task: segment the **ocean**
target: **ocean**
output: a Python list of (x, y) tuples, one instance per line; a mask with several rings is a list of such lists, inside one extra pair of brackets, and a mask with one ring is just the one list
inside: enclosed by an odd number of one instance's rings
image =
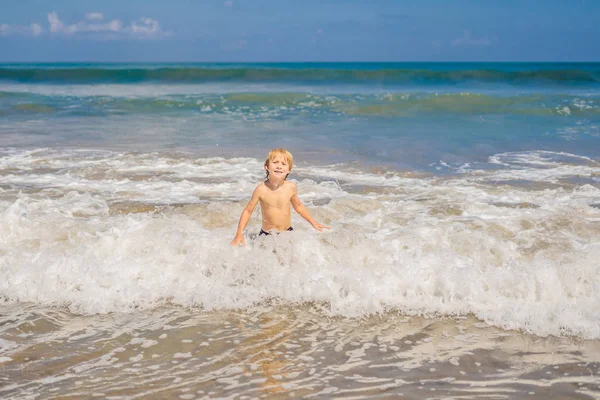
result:
[[(0, 64), (0, 397), (7, 399), (96, 398), (118, 399), (297, 398), (600, 399), (600, 63), (307, 63), (213, 64)], [(259, 238), (260, 211), (258, 206), (246, 230), (247, 247), (231, 248), (239, 217), (255, 186), (264, 179), (263, 162), (270, 148), (284, 147), (294, 154), (294, 167), (288, 179), (298, 184), (299, 196), (316, 219), (332, 228), (319, 233), (295, 213), (291, 216), (295, 231)]]

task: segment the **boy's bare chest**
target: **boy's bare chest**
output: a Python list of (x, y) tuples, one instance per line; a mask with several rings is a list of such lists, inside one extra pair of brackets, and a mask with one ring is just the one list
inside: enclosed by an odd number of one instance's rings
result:
[(268, 193), (261, 198), (261, 206), (269, 208), (284, 208), (289, 207), (291, 196), (287, 191), (275, 191)]

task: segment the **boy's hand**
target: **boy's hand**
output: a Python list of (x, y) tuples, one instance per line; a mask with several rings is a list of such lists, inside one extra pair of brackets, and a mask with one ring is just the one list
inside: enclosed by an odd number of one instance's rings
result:
[(237, 246), (241, 243), (244, 247), (246, 246), (245, 239), (243, 235), (236, 235), (234, 239), (232, 240), (231, 245), (233, 246)]
[(325, 228), (326, 229), (330, 229), (330, 227), (319, 223), (317, 222), (316, 222), (313, 224), (312, 225), (316, 230), (321, 231)]

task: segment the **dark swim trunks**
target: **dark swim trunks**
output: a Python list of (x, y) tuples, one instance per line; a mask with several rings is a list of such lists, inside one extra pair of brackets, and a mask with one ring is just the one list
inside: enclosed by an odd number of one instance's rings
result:
[[(263, 230), (264, 229), (261, 229), (259, 235), (259, 236), (262, 235), (270, 235), (272, 234), (268, 232)], [(290, 227), (286, 230), (289, 231), (293, 231), (293, 227)]]

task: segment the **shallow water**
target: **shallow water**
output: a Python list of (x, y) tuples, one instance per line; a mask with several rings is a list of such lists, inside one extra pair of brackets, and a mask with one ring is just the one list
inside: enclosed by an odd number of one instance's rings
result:
[(182, 399), (205, 398), (385, 398), (401, 396), (405, 398), (558, 398), (591, 399), (600, 397), (600, 342), (571, 338), (537, 337), (490, 327), (471, 317), (429, 319), (389, 313), (356, 319), (326, 317), (318, 305), (253, 307), (244, 311), (211, 311), (162, 308), (149, 312), (92, 316), (75, 316), (63, 310), (29, 305), (2, 307), (2, 347), (11, 349), (11, 356), (2, 358), (3, 383), (0, 393), (6, 399), (27, 398), (165, 398)]

